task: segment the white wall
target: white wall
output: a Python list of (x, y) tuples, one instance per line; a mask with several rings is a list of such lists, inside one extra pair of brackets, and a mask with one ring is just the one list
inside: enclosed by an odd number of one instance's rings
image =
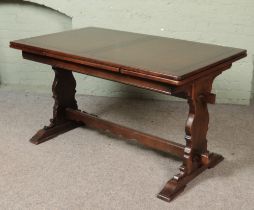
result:
[[(249, 104), (251, 96), (253, 71), (254, 37), (254, 0), (212, 0), (156, 0), (158, 1), (150, 0), (106, 0), (71, 0), (28, 0), (52, 8), (72, 17), (72, 27), (76, 28), (88, 26), (96, 26), (131, 31), (190, 40), (248, 49), (249, 56), (233, 65), (232, 69), (224, 73), (215, 80), (214, 90), (217, 94), (218, 102), (226, 103), (245, 104)], [(133, 95), (144, 96), (164, 99), (167, 98), (157, 94), (151, 94), (146, 91), (141, 91), (134, 88), (129, 89), (125, 86), (105, 81), (98, 83), (93, 78), (80, 75), (77, 80), (84, 80), (78, 87), (80, 93), (111, 96)]]
[(71, 29), (71, 18), (61, 14), (48, 8), (29, 3), (23, 3), (21, 4), (17, 2), (13, 3), (7, 3), (7, 1), (1, 1), (0, 6), (0, 64), (1, 82), (4, 84), (20, 86), (27, 86), (40, 88), (42, 86), (46, 86), (53, 80), (53, 74), (46, 65), (41, 65), (22, 59), (21, 52), (9, 48), (9, 41), (12, 40), (33, 36)]

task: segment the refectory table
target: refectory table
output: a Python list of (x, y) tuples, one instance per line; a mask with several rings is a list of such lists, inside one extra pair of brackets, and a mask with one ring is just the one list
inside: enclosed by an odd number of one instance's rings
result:
[[(30, 38), (11, 42), (10, 47), (22, 50), (23, 58), (37, 62), (51, 65), (55, 73), (52, 89), (55, 102), (53, 109), (53, 117), (50, 121), (50, 125), (38, 131), (30, 140), (33, 144), (39, 144), (56, 136), (82, 125), (103, 131), (106, 131), (129, 140), (134, 140), (150, 148), (172, 154), (182, 159), (183, 163), (180, 167), (178, 174), (168, 181), (163, 189), (157, 196), (165, 201), (169, 201), (183, 191), (187, 183), (205, 170), (214, 166), (223, 160), (223, 156), (207, 151), (207, 134), (209, 119), (207, 103), (215, 104), (215, 94), (211, 93), (212, 85), (215, 78), (224, 71), (230, 68), (233, 62), (247, 56), (246, 50), (175, 39), (92, 27), (85, 28)], [(189, 106), (189, 111), (185, 128), (185, 138), (186, 144), (183, 145), (132, 129), (101, 119), (97, 116), (79, 110), (75, 98), (75, 92), (76, 82), (72, 72), (76, 72), (118, 82), (161, 93), (187, 99)]]

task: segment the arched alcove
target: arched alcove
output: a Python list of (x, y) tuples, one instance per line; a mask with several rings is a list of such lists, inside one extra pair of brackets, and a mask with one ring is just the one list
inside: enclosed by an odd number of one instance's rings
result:
[(19, 1), (1, 1), (0, 4), (0, 67), (1, 85), (16, 85), (26, 87), (35, 85), (38, 87), (51, 85), (52, 77), (53, 79), (52, 73), (47, 65), (41, 65), (28, 61), (23, 60), (19, 52), (9, 48), (9, 41), (19, 39), (45, 34), (72, 29), (72, 19), (64, 14), (50, 8), (40, 5), (23, 1)]
[[(21, 61), (21, 55), (8, 47), (8, 41), (14, 39), (65, 30), (69, 28), (72, 22), (73, 28), (91, 26), (95, 26), (149, 34), (183, 39), (246, 49), (248, 50), (248, 57), (234, 64), (229, 72), (228, 70), (215, 80), (214, 87), (214, 91), (217, 95), (217, 102), (243, 104), (248, 104), (250, 99), (251, 93), (254, 94), (253, 61), (254, 63), (253, 53), (254, 51), (253, 44), (253, 0), (248, 3), (242, 1), (238, 1), (234, 4), (223, 4), (219, 1), (213, 4), (209, 4), (199, 1), (187, 1), (183, 4), (179, 1), (171, 1), (170, 5), (167, 1), (161, 0), (155, 2), (150, 0), (147, 4), (143, 4), (137, 1), (131, 3), (125, 0), (116, 5), (114, 0), (102, 1), (87, 0), (78, 2), (67, 0), (58, 1), (54, 0), (6, 0), (0, 2), (0, 76), (2, 74), (2, 82), (14, 84), (19, 83), (26, 84), (29, 78), (33, 88), (41, 84), (45, 84), (49, 85), (52, 79), (45, 75), (52, 73), (47, 66), (47, 72), (43, 71), (43, 66)], [(101, 80), (98, 83), (95, 78), (77, 75), (77, 80), (85, 80), (85, 82), (78, 82), (78, 91), (84, 94), (110, 96), (120, 96), (135, 92), (138, 97), (146, 94), (136, 88), (131, 92), (129, 88), (117, 84), (113, 84), (108, 81)], [(39, 70), (19, 75), (8, 74), (11, 68), (14, 69), (21, 65), (20, 70), (12, 72), (24, 72), (33, 69)], [(18, 4), (23, 5), (19, 7), (32, 8), (27, 12), (22, 12), (16, 8)], [(21, 62), (15, 66), (10, 64), (14, 59), (15, 54), (15, 60)], [(8, 9), (9, 12), (5, 9), (7, 5), (11, 5), (12, 9)], [(15, 13), (17, 13), (17, 18), (19, 22), (15, 23)], [(156, 98), (161, 95), (155, 94)], [(150, 92), (147, 96), (151, 98)], [(33, 30), (36, 24), (37, 29)], [(11, 13), (8, 18), (7, 13)], [(20, 75), (24, 78), (19, 79)], [(244, 8), (240, 10), (237, 8)]]

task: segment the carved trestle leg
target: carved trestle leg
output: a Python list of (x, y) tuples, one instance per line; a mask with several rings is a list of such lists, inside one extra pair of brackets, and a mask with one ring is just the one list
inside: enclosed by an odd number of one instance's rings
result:
[(215, 95), (211, 93), (211, 91), (213, 80), (217, 74), (213, 77), (206, 78), (202, 80), (196, 81), (189, 87), (186, 93), (187, 98), (189, 106), (189, 114), (186, 122), (185, 133), (186, 146), (184, 150), (183, 164), (180, 168), (180, 173), (176, 175), (170, 180), (166, 184), (162, 190), (157, 196), (159, 198), (169, 202), (174, 198), (181, 192), (183, 191), (186, 186), (186, 184), (196, 177), (198, 175), (208, 168), (212, 168), (213, 167), (223, 160), (222, 156), (214, 153), (210, 153), (207, 149), (207, 141), (206, 137), (208, 129), (209, 119), (209, 115), (207, 105), (207, 103), (215, 103)]
[(65, 109), (68, 108), (77, 109), (77, 103), (75, 99), (76, 86), (76, 82), (74, 77), (71, 71), (60, 69), (53, 67), (55, 74), (54, 83), (53, 81), (52, 89), (54, 101), (55, 101), (53, 109), (53, 117), (50, 121), (50, 125), (45, 127), (37, 132), (29, 141), (35, 144), (38, 144), (48, 140), (62, 133), (66, 132), (81, 125), (73, 121), (67, 120), (65, 116)]

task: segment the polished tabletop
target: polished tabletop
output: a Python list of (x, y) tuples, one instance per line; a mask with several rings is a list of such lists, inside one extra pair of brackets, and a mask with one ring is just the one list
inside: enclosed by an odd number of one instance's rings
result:
[(84, 28), (73, 30), (14, 41), (10, 45), (11, 47), (24, 50), (24, 48), (38, 54), (52, 56), (58, 56), (59, 60), (63, 56), (82, 61), (88, 61), (92, 63), (102, 64), (106, 66), (110, 66), (120, 70), (122, 69), (143, 74), (152, 75), (163, 78), (167, 78), (175, 80), (182, 80), (188, 77), (204, 71), (208, 71), (215, 66), (231, 60), (237, 60), (246, 56), (246, 50), (202, 43), (182, 40), (141, 34), (93, 27)]

